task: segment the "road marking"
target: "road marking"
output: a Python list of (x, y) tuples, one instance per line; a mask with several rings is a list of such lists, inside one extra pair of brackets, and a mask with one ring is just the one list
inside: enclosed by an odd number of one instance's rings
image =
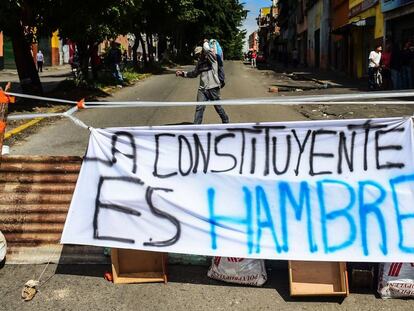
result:
[[(43, 117), (38, 117), (40, 118), (36, 118), (17, 127), (5, 133), (4, 138), (5, 139), (7, 139), (22, 132), (23, 131), (33, 126), (38, 123), (44, 119), (46, 119)], [(51, 113), (55, 113), (60, 111), (62, 109), (53, 109), (49, 112)]]
[(12, 130), (5, 133), (4, 139), (7, 139), (15, 135), (16, 135), (30, 127), (38, 123), (45, 118), (36, 118)]

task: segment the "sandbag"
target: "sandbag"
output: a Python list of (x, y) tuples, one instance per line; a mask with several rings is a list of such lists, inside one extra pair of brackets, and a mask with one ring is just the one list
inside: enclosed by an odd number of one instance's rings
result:
[(265, 267), (264, 260), (258, 259), (250, 259), (230, 257), (214, 257), (212, 260), (211, 266), (207, 274), (210, 278), (230, 283), (245, 284), (245, 285), (262, 286), (267, 280), (267, 275)]
[(414, 297), (414, 263), (384, 263), (380, 264), (379, 275), (378, 291), (382, 298), (386, 299), (389, 298), (401, 298)]

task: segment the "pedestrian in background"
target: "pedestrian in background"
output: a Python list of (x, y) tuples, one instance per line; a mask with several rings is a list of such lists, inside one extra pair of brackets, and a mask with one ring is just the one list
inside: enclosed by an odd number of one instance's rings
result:
[(385, 47), (385, 49), (381, 56), (381, 72), (383, 79), (383, 89), (386, 90), (391, 90), (392, 88), (391, 71), (390, 67), (392, 54), (392, 45), (388, 42)]
[(124, 83), (123, 77), (120, 69), (120, 65), (122, 60), (122, 53), (120, 48), (120, 44), (119, 44), (114, 41), (112, 41), (110, 50), (108, 52), (108, 61), (110, 65), (112, 72), (112, 74), (115, 79), (119, 85), (123, 85)]
[(413, 57), (413, 53), (411, 48), (412, 44), (409, 40), (404, 46), (404, 47), (401, 53), (401, 85), (402, 89), (410, 89), (413, 87), (412, 84), (412, 73), (411, 64)]
[(37, 66), (38, 72), (43, 72), (44, 55), (43, 55), (41, 50), (39, 50), (36, 56), (37, 62)]
[(377, 45), (375, 49), (376, 50), (371, 51), (369, 55), (368, 73), (369, 75), (369, 89), (372, 90), (378, 89), (377, 88), (376, 76), (378, 73), (378, 71), (380, 67), (381, 57), (382, 47), (381, 45)]
[(256, 68), (257, 64), (256, 65), (257, 54), (256, 50), (253, 50), (251, 57), (251, 66), (252, 68)]
[[(197, 64), (193, 71), (186, 72), (184, 71), (176, 71), (176, 76), (179, 76), (187, 78), (195, 78), (200, 75), (200, 82), (197, 95), (197, 101), (199, 102), (220, 100), (220, 81), (218, 75), (218, 66), (217, 57), (213, 50), (210, 47), (208, 40), (205, 40), (203, 46), (196, 47), (194, 51), (195, 56), (197, 59)], [(194, 118), (194, 124), (202, 124), (203, 116), (206, 106), (204, 105), (197, 105)], [(214, 105), (214, 107), (221, 119), (222, 123), (229, 123), (229, 119), (224, 109), (219, 105)]]

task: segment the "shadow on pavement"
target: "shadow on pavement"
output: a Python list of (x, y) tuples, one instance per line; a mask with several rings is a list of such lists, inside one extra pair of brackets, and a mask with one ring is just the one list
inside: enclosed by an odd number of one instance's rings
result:
[[(45, 97), (76, 101), (84, 98), (88, 100), (93, 100), (97, 98), (103, 98), (111, 95), (97, 88), (79, 87), (75, 86), (72, 80), (64, 80), (62, 81), (56, 81), (42, 82)], [(15, 104), (9, 106), (9, 112), (18, 112), (23, 111), (28, 112), (35, 111), (41, 107), (52, 107), (57, 105), (61, 106), (65, 106), (66, 104), (51, 102), (18, 98), (17, 98)], [(20, 93), (22, 92), (18, 82), (12, 83), (11, 92)], [(73, 105), (67, 104), (68, 108)]]
[[(268, 280), (262, 288), (276, 290), (281, 297), (287, 302), (313, 302), (317, 303), (324, 302), (328, 302), (340, 304), (346, 299), (342, 297), (298, 297), (294, 298), (290, 297), (289, 288), (289, 277), (287, 267), (286, 269), (282, 268), (272, 269), (267, 269), (268, 276)], [(214, 280), (207, 277), (207, 273), (208, 267), (194, 266), (188, 266), (172, 265), (168, 267), (169, 273), (168, 278), (171, 283), (186, 283), (198, 285), (210, 285), (228, 287), (250, 287), (250, 286), (227, 283)]]

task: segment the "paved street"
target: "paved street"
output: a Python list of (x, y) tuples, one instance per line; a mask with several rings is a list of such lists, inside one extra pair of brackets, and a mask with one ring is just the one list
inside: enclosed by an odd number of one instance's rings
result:
[(68, 310), (72, 311), (97, 310), (120, 310), (125, 311), (134, 310), (173, 311), (207, 310), (240, 311), (263, 310), (316, 310), (320, 311), (341, 310), (371, 310), (375, 311), (388, 310), (413, 310), (413, 300), (384, 300), (377, 298), (372, 294), (351, 294), (347, 299), (318, 297), (290, 299), (287, 269), (279, 270), (268, 270), (269, 280), (263, 288), (257, 288), (217, 282), (206, 277), (207, 268), (194, 266), (169, 266), (169, 281), (168, 285), (160, 284), (145, 284), (115, 285), (103, 279), (104, 271), (109, 271), (110, 267), (102, 265), (98, 266), (83, 265), (79, 266), (49, 266), (44, 276), (45, 284), (40, 287), (40, 291), (31, 302), (24, 302), (20, 297), (21, 290), (25, 282), (41, 273), (44, 266), (20, 265), (8, 266), (0, 270), (1, 288), (0, 302), (1, 310)]
[[(240, 62), (226, 62), (226, 85), (222, 92), (222, 99), (257, 98), (280, 96), (355, 93), (362, 91), (359, 85), (346, 80), (339, 83), (336, 76), (323, 75), (321, 82), (330, 85), (326, 89), (311, 81), (304, 80), (298, 81), (293, 80), (279, 68), (275, 71), (268, 68), (254, 69)], [(313, 119), (364, 118), (413, 115), (413, 105), (398, 105), (382, 106), (372, 105), (351, 105), (347, 106), (329, 105), (277, 106), (235, 106), (225, 107), (231, 122), (237, 123), (244, 122), (284, 121)], [(10, 153), (18, 155), (34, 154), (41, 155), (83, 155), (87, 144), (88, 132), (76, 126), (70, 121), (66, 120), (50, 119), (41, 126), (31, 130), (21, 138), (14, 142)], [(194, 107), (96, 109), (78, 112), (76, 116), (92, 127), (115, 127), (176, 124), (193, 121)], [(176, 77), (173, 69), (165, 73), (153, 76), (131, 87), (127, 87), (117, 91), (114, 95), (101, 99), (107, 101), (131, 101), (138, 100), (161, 101), (195, 101), (198, 79), (185, 79)], [(220, 119), (212, 106), (206, 109), (203, 123), (219, 123)], [(294, 91), (281, 91), (277, 93), (268, 92), (270, 86), (291, 85)], [(190, 65), (184, 69), (191, 69)]]
[[(0, 301), (1, 310), (192, 310), (388, 310), (392, 308), (396, 310), (413, 310), (413, 300), (380, 300), (374, 292), (351, 294), (347, 299), (327, 298), (312, 298), (292, 299), (289, 295), (287, 267), (285, 262), (279, 262), (274, 265), (268, 265), (269, 282), (262, 288), (258, 288), (229, 285), (211, 280), (206, 275), (208, 267), (173, 265), (169, 267), (169, 284), (115, 285), (102, 279), (104, 272), (110, 270), (110, 266), (101, 265), (91, 266), (50, 265), (43, 278), (46, 282), (32, 302), (26, 303), (21, 300), (20, 293), (25, 281), (39, 276), (45, 265), (7, 265), (1, 270)], [(23, 139), (14, 144), (11, 149), (11, 154), (84, 155), (89, 133), (66, 120), (56, 120), (44, 124)], [(89, 125), (96, 127), (174, 124), (192, 121), (194, 108), (172, 108), (118, 109), (103, 109), (82, 111), (76, 115)], [(194, 99), (199, 79), (178, 79), (172, 72), (160, 75), (156, 75), (132, 87), (124, 88), (105, 100), (114, 101), (149, 100), (156, 101), (189, 101)], [(277, 80), (271, 71), (261, 71), (253, 69), (239, 62), (226, 63), (227, 85), (223, 91), (223, 99), (277, 96), (268, 92), (268, 88)], [(226, 108), (232, 122), (285, 121), (290, 120), (305, 120), (301, 107), (273, 106), (231, 107)], [(326, 90), (310, 90), (299, 94), (310, 94), (356, 92), (356, 89), (333, 88)], [(205, 123), (216, 123), (220, 120), (211, 106), (205, 113)], [(365, 109), (355, 109), (355, 117), (367, 115)], [(282, 94), (292, 96), (296, 92)], [(315, 116), (319, 107), (315, 107)], [(339, 115), (332, 115), (335, 119)]]
[[(81, 111), (76, 115), (87, 124), (94, 127), (112, 127), (129, 126), (174, 124), (193, 121), (194, 107), (172, 108), (137, 108), (115, 109), (100, 109)], [(67, 120), (58, 120), (47, 126), (40, 129), (37, 133), (14, 145), (11, 150), (11, 154), (29, 154), (70, 155), (83, 155), (87, 144), (88, 134), (85, 130), (77, 127)], [(199, 80), (178, 78), (171, 72), (160, 75), (156, 75), (132, 87), (124, 88), (111, 97), (103, 99), (109, 101), (129, 101), (138, 100), (161, 101), (194, 101)], [(227, 82), (222, 94), (223, 99), (256, 98), (274, 96), (274, 94), (268, 92), (268, 76), (239, 62), (227, 62), (226, 67)], [(302, 115), (293, 108), (284, 106), (240, 107), (233, 106), (226, 108), (231, 121), (236, 123), (243, 122), (282, 121), (305, 119)], [(203, 123), (217, 123), (221, 120), (211, 106), (206, 111)]]

